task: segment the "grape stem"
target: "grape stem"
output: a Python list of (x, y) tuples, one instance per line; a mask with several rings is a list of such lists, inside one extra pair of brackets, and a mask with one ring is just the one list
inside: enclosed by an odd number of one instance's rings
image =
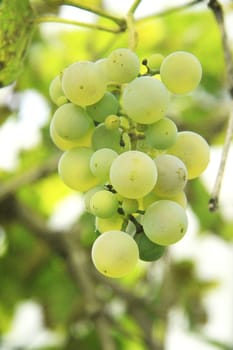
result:
[(55, 16), (41, 16), (43, 17), (38, 17), (35, 19), (35, 23), (52, 23), (50, 22), (56, 23), (72, 25), (83, 27), (90, 29), (98, 30), (116, 34), (122, 32), (122, 30), (119, 26), (119, 28), (111, 28), (101, 25), (92, 23), (88, 23), (79, 21), (70, 20)]
[(114, 22), (121, 27), (121, 31), (124, 31), (126, 27), (126, 22), (124, 18), (121, 18), (113, 15), (107, 12), (100, 8), (95, 7), (90, 5), (82, 4), (79, 1), (75, 0), (64, 0), (63, 3), (64, 5), (68, 5), (76, 7), (82, 10), (84, 10), (95, 14), (99, 16), (110, 20)]
[(209, 0), (208, 6), (212, 11), (218, 25), (221, 36), (226, 70), (227, 87), (228, 93), (232, 101), (229, 116), (226, 135), (223, 147), (219, 166), (216, 178), (209, 203), (209, 210), (213, 212), (213, 211), (217, 210), (218, 206), (219, 196), (225, 168), (226, 163), (229, 151), (233, 133), (233, 66), (231, 52), (228, 39), (227, 33), (225, 27), (223, 10), (221, 4), (216, 0)]

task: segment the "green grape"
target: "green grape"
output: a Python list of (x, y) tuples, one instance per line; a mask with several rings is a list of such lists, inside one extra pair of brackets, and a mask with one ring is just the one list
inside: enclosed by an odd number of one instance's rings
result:
[(90, 200), (93, 195), (97, 192), (105, 189), (104, 188), (103, 186), (97, 186), (95, 187), (94, 187), (88, 190), (84, 195), (84, 204), (86, 211), (90, 213), (91, 212), (90, 207)]
[(105, 118), (109, 115), (113, 114), (117, 114), (117, 113), (119, 109), (119, 103), (116, 97), (111, 93), (107, 91), (101, 99), (97, 102), (87, 107), (86, 109), (88, 113), (93, 119), (94, 120), (100, 123), (104, 122)]
[(184, 208), (175, 202), (168, 200), (160, 200), (153, 203), (146, 209), (142, 222), (143, 228), (145, 233), (150, 240), (155, 243), (161, 245), (168, 245), (173, 244), (179, 241), (184, 235), (187, 229), (188, 223), (187, 216)]
[(188, 175), (187, 170), (184, 163), (180, 159), (175, 156), (168, 154), (158, 155), (154, 160), (157, 168), (158, 174), (158, 178), (156, 184), (154, 188), (154, 192), (160, 196), (174, 195), (179, 192), (183, 190), (187, 182)]
[(104, 233), (111, 230), (121, 230), (123, 223), (124, 219), (122, 215), (117, 214), (110, 217), (106, 218), (104, 218), (96, 217), (95, 222), (96, 229), (101, 233)]
[(90, 168), (92, 173), (101, 180), (106, 182), (109, 178), (109, 174), (111, 165), (113, 161), (118, 155), (114, 150), (107, 148), (101, 148), (93, 153), (90, 160)]
[(94, 104), (98, 101), (103, 97), (106, 90), (106, 83), (102, 76), (101, 72), (95, 64), (95, 63), (87, 61), (80, 61), (72, 64), (65, 69), (62, 76), (62, 88), (68, 100), (75, 104), (82, 106), (86, 106)]
[(93, 126), (93, 122), (84, 109), (71, 103), (66, 103), (59, 107), (55, 112), (53, 118), (53, 126), (57, 135), (62, 138), (68, 140), (77, 140), (85, 135), (90, 127)]
[(91, 173), (89, 165), (90, 163), (90, 159), (93, 153), (92, 149), (88, 148), (74, 148), (65, 152), (64, 152), (59, 161), (58, 168), (58, 172), (61, 178), (66, 185), (72, 189), (83, 192), (87, 192), (90, 188), (94, 187), (99, 183), (99, 179), (97, 178)]
[(166, 149), (170, 147), (175, 143), (177, 135), (177, 128), (175, 123), (171, 120), (167, 118), (163, 118), (158, 121), (157, 122), (150, 125), (145, 132), (146, 141), (147, 141), (149, 145), (157, 149)]
[(183, 131), (178, 133), (177, 138), (175, 143), (172, 147), (167, 150), (167, 152), (174, 155), (182, 160), (186, 166), (188, 173), (188, 179), (192, 179), (198, 177), (206, 168), (209, 162), (210, 154), (210, 150), (208, 144), (202, 136), (196, 133), (189, 131)]
[(52, 101), (58, 106), (59, 106), (67, 102), (67, 98), (66, 98), (62, 89), (61, 83), (61, 79), (60, 75), (57, 75), (51, 82), (49, 88), (49, 94)]
[(155, 184), (157, 179), (157, 169), (155, 164), (153, 160), (147, 155), (139, 151), (127, 151), (115, 158), (111, 166), (110, 171), (110, 180), (112, 185), (117, 192), (121, 195), (127, 198), (131, 198), (136, 199), (142, 197), (151, 191)]
[(92, 124), (90, 126), (86, 134), (82, 137), (76, 140), (72, 140), (64, 139), (58, 135), (54, 127), (54, 119), (52, 119), (50, 125), (50, 136), (53, 142), (59, 149), (63, 151), (78, 147), (90, 147), (91, 145), (91, 141), (94, 128)]
[(109, 148), (115, 150), (116, 152), (120, 152), (121, 148), (121, 133), (119, 129), (115, 129), (111, 130), (107, 129), (103, 122), (97, 126), (94, 131), (92, 137), (92, 147), (95, 151), (96, 150), (104, 148)]
[(147, 209), (149, 205), (159, 200), (163, 200), (165, 199), (173, 201), (179, 204), (180, 205), (185, 209), (187, 208), (187, 199), (184, 191), (181, 191), (173, 195), (166, 195), (160, 196), (155, 192), (154, 188), (151, 192), (142, 198), (140, 200), (140, 209), (143, 210)]
[(151, 55), (150, 55), (147, 60), (147, 66), (151, 69), (149, 70), (155, 71), (159, 71), (161, 64), (164, 59), (164, 56), (162, 54), (156, 53)]
[(116, 195), (106, 190), (102, 190), (95, 193), (94, 193), (90, 199), (90, 211), (93, 215), (104, 218), (112, 217), (113, 215), (117, 214), (118, 205), (118, 201)]
[(188, 52), (181, 51), (177, 51), (172, 53), (165, 58), (162, 63), (160, 69), (160, 73), (161, 79), (166, 86), (169, 91), (176, 94), (183, 94), (188, 93), (192, 91), (197, 87), (200, 82), (202, 74), (202, 68), (200, 63), (196, 56)]
[(140, 71), (140, 62), (137, 56), (134, 52), (129, 49), (125, 48), (121, 48), (113, 51), (111, 53), (107, 59), (107, 63), (108, 75), (110, 79), (110, 81), (113, 81), (117, 83), (127, 83), (131, 81), (138, 76), (138, 75)]
[(173, 201), (177, 203), (183, 207), (185, 210), (187, 207), (187, 199), (186, 195), (184, 191), (181, 191), (172, 196), (167, 196), (164, 198), (162, 199), (167, 199)]
[(143, 232), (140, 233), (135, 235), (134, 238), (138, 246), (139, 250), (139, 256), (141, 260), (146, 261), (153, 261), (157, 260), (162, 257), (162, 256), (165, 252), (166, 248), (167, 247), (159, 245), (155, 243), (154, 243), (150, 240), (148, 238)]
[(104, 123), (107, 129), (111, 130), (116, 129), (120, 127), (120, 118), (116, 115), (110, 115), (105, 119)]
[(154, 123), (162, 118), (165, 114), (167, 110), (168, 106), (169, 99), (167, 90), (164, 85), (161, 81), (155, 78), (147, 76), (143, 76), (135, 79), (127, 85), (123, 91), (122, 100), (122, 106), (127, 115), (134, 121), (138, 123), (145, 124), (150, 124)]
[(126, 215), (134, 213), (138, 210), (139, 206), (138, 201), (135, 199), (127, 198), (123, 198), (122, 203), (122, 207), (123, 211)]
[(106, 84), (108, 83), (110, 79), (109, 78), (107, 64), (108, 59), (107, 58), (103, 58), (98, 60), (95, 62), (95, 65), (100, 73), (102, 77), (102, 78), (106, 83)]
[(132, 237), (125, 232), (115, 230), (117, 231), (109, 231), (99, 236), (95, 241), (92, 247), (92, 259), (95, 266), (98, 271), (104, 275), (108, 277), (117, 278), (123, 277), (130, 273), (135, 268), (139, 258), (139, 254), (138, 247), (136, 243)]

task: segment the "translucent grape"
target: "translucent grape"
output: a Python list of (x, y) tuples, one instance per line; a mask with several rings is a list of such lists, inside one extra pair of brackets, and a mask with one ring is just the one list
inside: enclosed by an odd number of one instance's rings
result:
[(147, 66), (153, 71), (159, 71), (161, 64), (164, 59), (164, 56), (162, 54), (156, 53), (151, 55), (150, 55), (147, 60)]
[(136, 54), (132, 51), (126, 48), (122, 48), (112, 51), (107, 60), (107, 64), (108, 74), (110, 80), (118, 83), (126, 83), (131, 81), (135, 78), (136, 78), (139, 73), (140, 69), (140, 63), (139, 59)]
[(178, 133), (177, 138), (175, 143), (172, 147), (167, 150), (169, 153), (174, 155), (182, 160), (186, 166), (188, 173), (188, 179), (192, 179), (198, 177), (206, 168), (209, 162), (210, 154), (210, 150), (208, 144), (202, 136), (196, 133), (189, 131), (183, 131)]
[(139, 204), (137, 200), (135, 199), (128, 198), (124, 198), (122, 201), (122, 208), (123, 212), (127, 215), (129, 214), (136, 213), (137, 209), (138, 211), (139, 205)]
[(102, 77), (106, 83), (106, 84), (108, 83), (110, 79), (108, 73), (107, 63), (108, 59), (106, 58), (102, 58), (98, 60), (95, 63), (96, 67), (100, 73)]
[(63, 151), (71, 149), (77, 147), (90, 147), (91, 145), (91, 141), (94, 128), (93, 124), (92, 126), (91, 124), (86, 134), (82, 137), (76, 140), (71, 140), (65, 139), (59, 136), (56, 131), (53, 124), (54, 120), (55, 119), (52, 119), (50, 125), (50, 136), (53, 142), (59, 149)]
[(95, 151), (96, 150), (103, 148), (109, 148), (115, 150), (116, 152), (120, 152), (121, 148), (121, 133), (119, 129), (115, 129), (111, 130), (107, 129), (105, 125), (102, 123), (97, 126), (94, 131), (92, 137), (92, 147)]
[(160, 73), (161, 79), (166, 86), (169, 91), (176, 94), (183, 94), (188, 93), (194, 90), (198, 85), (201, 79), (202, 73), (202, 68), (200, 63), (196, 56), (188, 52), (181, 51), (177, 51), (167, 56), (163, 61), (160, 68)]
[(184, 163), (180, 159), (175, 156), (168, 154), (165, 154), (158, 156), (154, 159), (157, 168), (158, 174), (158, 178), (154, 190), (155, 193), (161, 196), (174, 195), (179, 192), (183, 190), (187, 182), (188, 175), (187, 170)]
[(59, 107), (55, 112), (53, 118), (53, 126), (57, 135), (62, 138), (68, 140), (76, 140), (84, 136), (87, 132), (90, 127), (93, 126), (93, 122), (84, 109), (71, 103), (66, 103)]
[(175, 123), (171, 120), (167, 118), (163, 118), (148, 127), (145, 133), (146, 140), (150, 146), (151, 146), (157, 149), (166, 149), (170, 147), (175, 143), (177, 135), (177, 128)]
[(92, 156), (93, 152), (90, 148), (74, 148), (63, 153), (59, 161), (58, 168), (58, 172), (61, 178), (66, 185), (72, 189), (83, 192), (87, 191), (91, 188), (96, 186), (99, 182), (99, 179), (97, 178), (91, 173), (89, 165), (91, 156)]
[(95, 224), (96, 228), (99, 232), (104, 233), (110, 230), (121, 230), (123, 223), (123, 216), (122, 216), (118, 214), (111, 216), (112, 217), (104, 218), (96, 217)]
[(117, 214), (118, 204), (117, 198), (115, 194), (106, 190), (102, 190), (94, 193), (90, 200), (90, 211), (93, 215), (104, 218), (107, 218)]
[(179, 241), (184, 235), (187, 229), (188, 223), (187, 216), (185, 211), (183, 207), (176, 203), (172, 201), (168, 200), (159, 200), (148, 207), (145, 212), (142, 222), (143, 227), (145, 233), (150, 240), (155, 243), (161, 245), (168, 245), (173, 244)]
[(109, 115), (113, 114), (117, 114), (117, 113), (119, 109), (119, 103), (116, 97), (111, 93), (107, 91), (104, 95), (98, 102), (87, 107), (86, 109), (88, 113), (93, 119), (94, 120), (101, 123), (104, 122), (105, 118)]
[(155, 184), (157, 179), (157, 169), (155, 164), (151, 158), (147, 155), (139, 151), (127, 151), (115, 158), (111, 166), (110, 171), (110, 179), (111, 183), (116, 191), (121, 195), (127, 198), (132, 198), (136, 199), (144, 196), (151, 191)]
[(110, 277), (115, 278), (119, 278), (125, 276), (131, 272), (132, 272), (138, 262), (139, 256), (138, 246), (132, 237), (126, 233), (122, 231), (108, 231), (97, 238), (94, 243), (92, 249), (92, 259), (95, 266), (98, 271), (104, 275)]
[(67, 102), (67, 98), (66, 98), (62, 89), (61, 80), (60, 74), (51, 81), (49, 88), (49, 94), (52, 101), (58, 106), (59, 106)]
[(97, 186), (95, 187), (94, 187), (88, 190), (84, 195), (84, 205), (87, 212), (88, 210), (89, 214), (91, 210), (90, 209), (90, 200), (93, 195), (97, 192), (105, 189), (104, 188), (103, 186)]
[(134, 121), (138, 123), (145, 124), (150, 124), (154, 123), (163, 117), (167, 111), (169, 98), (168, 97), (168, 93), (165, 87), (162, 82), (155, 78), (147, 76), (143, 76), (135, 79), (126, 86), (123, 92), (122, 99), (122, 106), (127, 115)]
[(102, 76), (101, 72), (98, 68), (93, 62), (85, 61), (80, 61), (72, 64), (65, 69), (63, 73), (62, 80), (62, 88), (64, 92), (66, 97), (73, 103), (82, 106), (86, 106), (91, 105), (95, 103), (101, 99), (104, 95), (106, 88), (106, 83)]
[(90, 168), (93, 174), (101, 180), (103, 181), (109, 179), (109, 174), (111, 165), (113, 161), (118, 155), (118, 153), (111, 149), (107, 148), (103, 148), (94, 152), (90, 160)]

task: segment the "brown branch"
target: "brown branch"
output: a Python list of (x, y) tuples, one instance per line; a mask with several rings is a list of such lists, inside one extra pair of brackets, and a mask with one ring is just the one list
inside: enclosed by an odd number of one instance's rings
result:
[(224, 15), (222, 5), (216, 0), (211, 0), (208, 2), (208, 6), (212, 11), (218, 25), (219, 30), (221, 35), (222, 45), (224, 56), (226, 71), (226, 85), (227, 91), (231, 99), (231, 109), (229, 115), (228, 122), (227, 131), (222, 151), (220, 163), (209, 203), (209, 211), (215, 211), (218, 207), (219, 196), (223, 178), (226, 163), (232, 139), (233, 131), (233, 65), (231, 51), (230, 47), (227, 33), (225, 27)]

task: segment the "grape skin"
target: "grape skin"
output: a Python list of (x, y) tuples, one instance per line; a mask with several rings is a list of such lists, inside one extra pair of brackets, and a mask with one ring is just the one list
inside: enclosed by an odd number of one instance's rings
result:
[(197, 87), (200, 82), (202, 75), (202, 68), (200, 63), (196, 56), (188, 52), (182, 51), (178, 51), (172, 53), (165, 58), (162, 63), (160, 69), (160, 73), (161, 79), (166, 86), (168, 90), (175, 94), (183, 94), (188, 93), (192, 91)]
[(155, 78), (147, 76), (143, 76), (135, 79), (126, 86), (123, 92), (122, 99), (122, 108), (130, 118), (134, 121), (138, 123), (145, 124), (150, 124), (154, 123), (162, 118), (165, 114), (167, 110), (168, 106), (169, 99), (167, 90), (162, 82)]
[(210, 156), (210, 150), (208, 144), (202, 136), (194, 132), (188, 131), (183, 131), (178, 133), (177, 138), (175, 143), (172, 147), (167, 150), (168, 153), (176, 156), (182, 160), (186, 166), (188, 173), (188, 179), (193, 179), (201, 175), (201, 174), (206, 168), (209, 162)]
[(62, 88), (68, 100), (75, 104), (82, 106), (87, 106), (95, 103), (103, 97), (106, 90), (106, 83), (102, 76), (101, 71), (97, 69), (99, 67), (92, 62), (86, 61), (80, 61), (72, 64), (65, 69), (62, 76)]
[(116, 215), (118, 207), (118, 202), (115, 194), (105, 190), (101, 190), (94, 193), (90, 200), (90, 205), (89, 203), (90, 208), (90, 212), (94, 215), (98, 217), (107, 218)]
[(145, 233), (150, 240), (155, 243), (161, 245), (168, 245), (173, 244), (179, 241), (184, 235), (187, 229), (188, 223), (187, 216), (184, 208), (175, 202), (168, 200), (160, 200), (153, 203), (147, 208), (144, 216), (142, 222), (143, 227)]
[(107, 73), (110, 79), (110, 81), (113, 81), (119, 83), (127, 83), (131, 81), (135, 78), (136, 78), (139, 73), (140, 69), (140, 63), (138, 58), (136, 54), (132, 51), (126, 48), (121, 48), (113, 51), (111, 53), (107, 59), (106, 66), (107, 64)]
[(115, 230), (117, 231), (109, 231), (99, 236), (95, 241), (92, 247), (92, 251), (91, 253), (93, 262), (98, 271), (104, 275), (110, 277), (114, 278), (118, 278), (123, 277), (132, 272), (138, 262), (139, 256), (138, 246), (132, 237), (125, 232)]
[(59, 161), (58, 166), (58, 172), (61, 178), (66, 185), (72, 189), (78, 191), (85, 192), (99, 184), (99, 179), (97, 178), (91, 173), (89, 165), (91, 156), (92, 156), (93, 152), (90, 148), (74, 148), (63, 153)]
[(127, 151), (115, 158), (111, 166), (110, 171), (110, 181), (114, 188), (118, 193), (124, 197), (129, 198), (136, 199), (142, 197), (151, 191), (155, 184), (157, 180), (157, 169), (155, 164), (151, 158), (147, 155), (139, 151)]

